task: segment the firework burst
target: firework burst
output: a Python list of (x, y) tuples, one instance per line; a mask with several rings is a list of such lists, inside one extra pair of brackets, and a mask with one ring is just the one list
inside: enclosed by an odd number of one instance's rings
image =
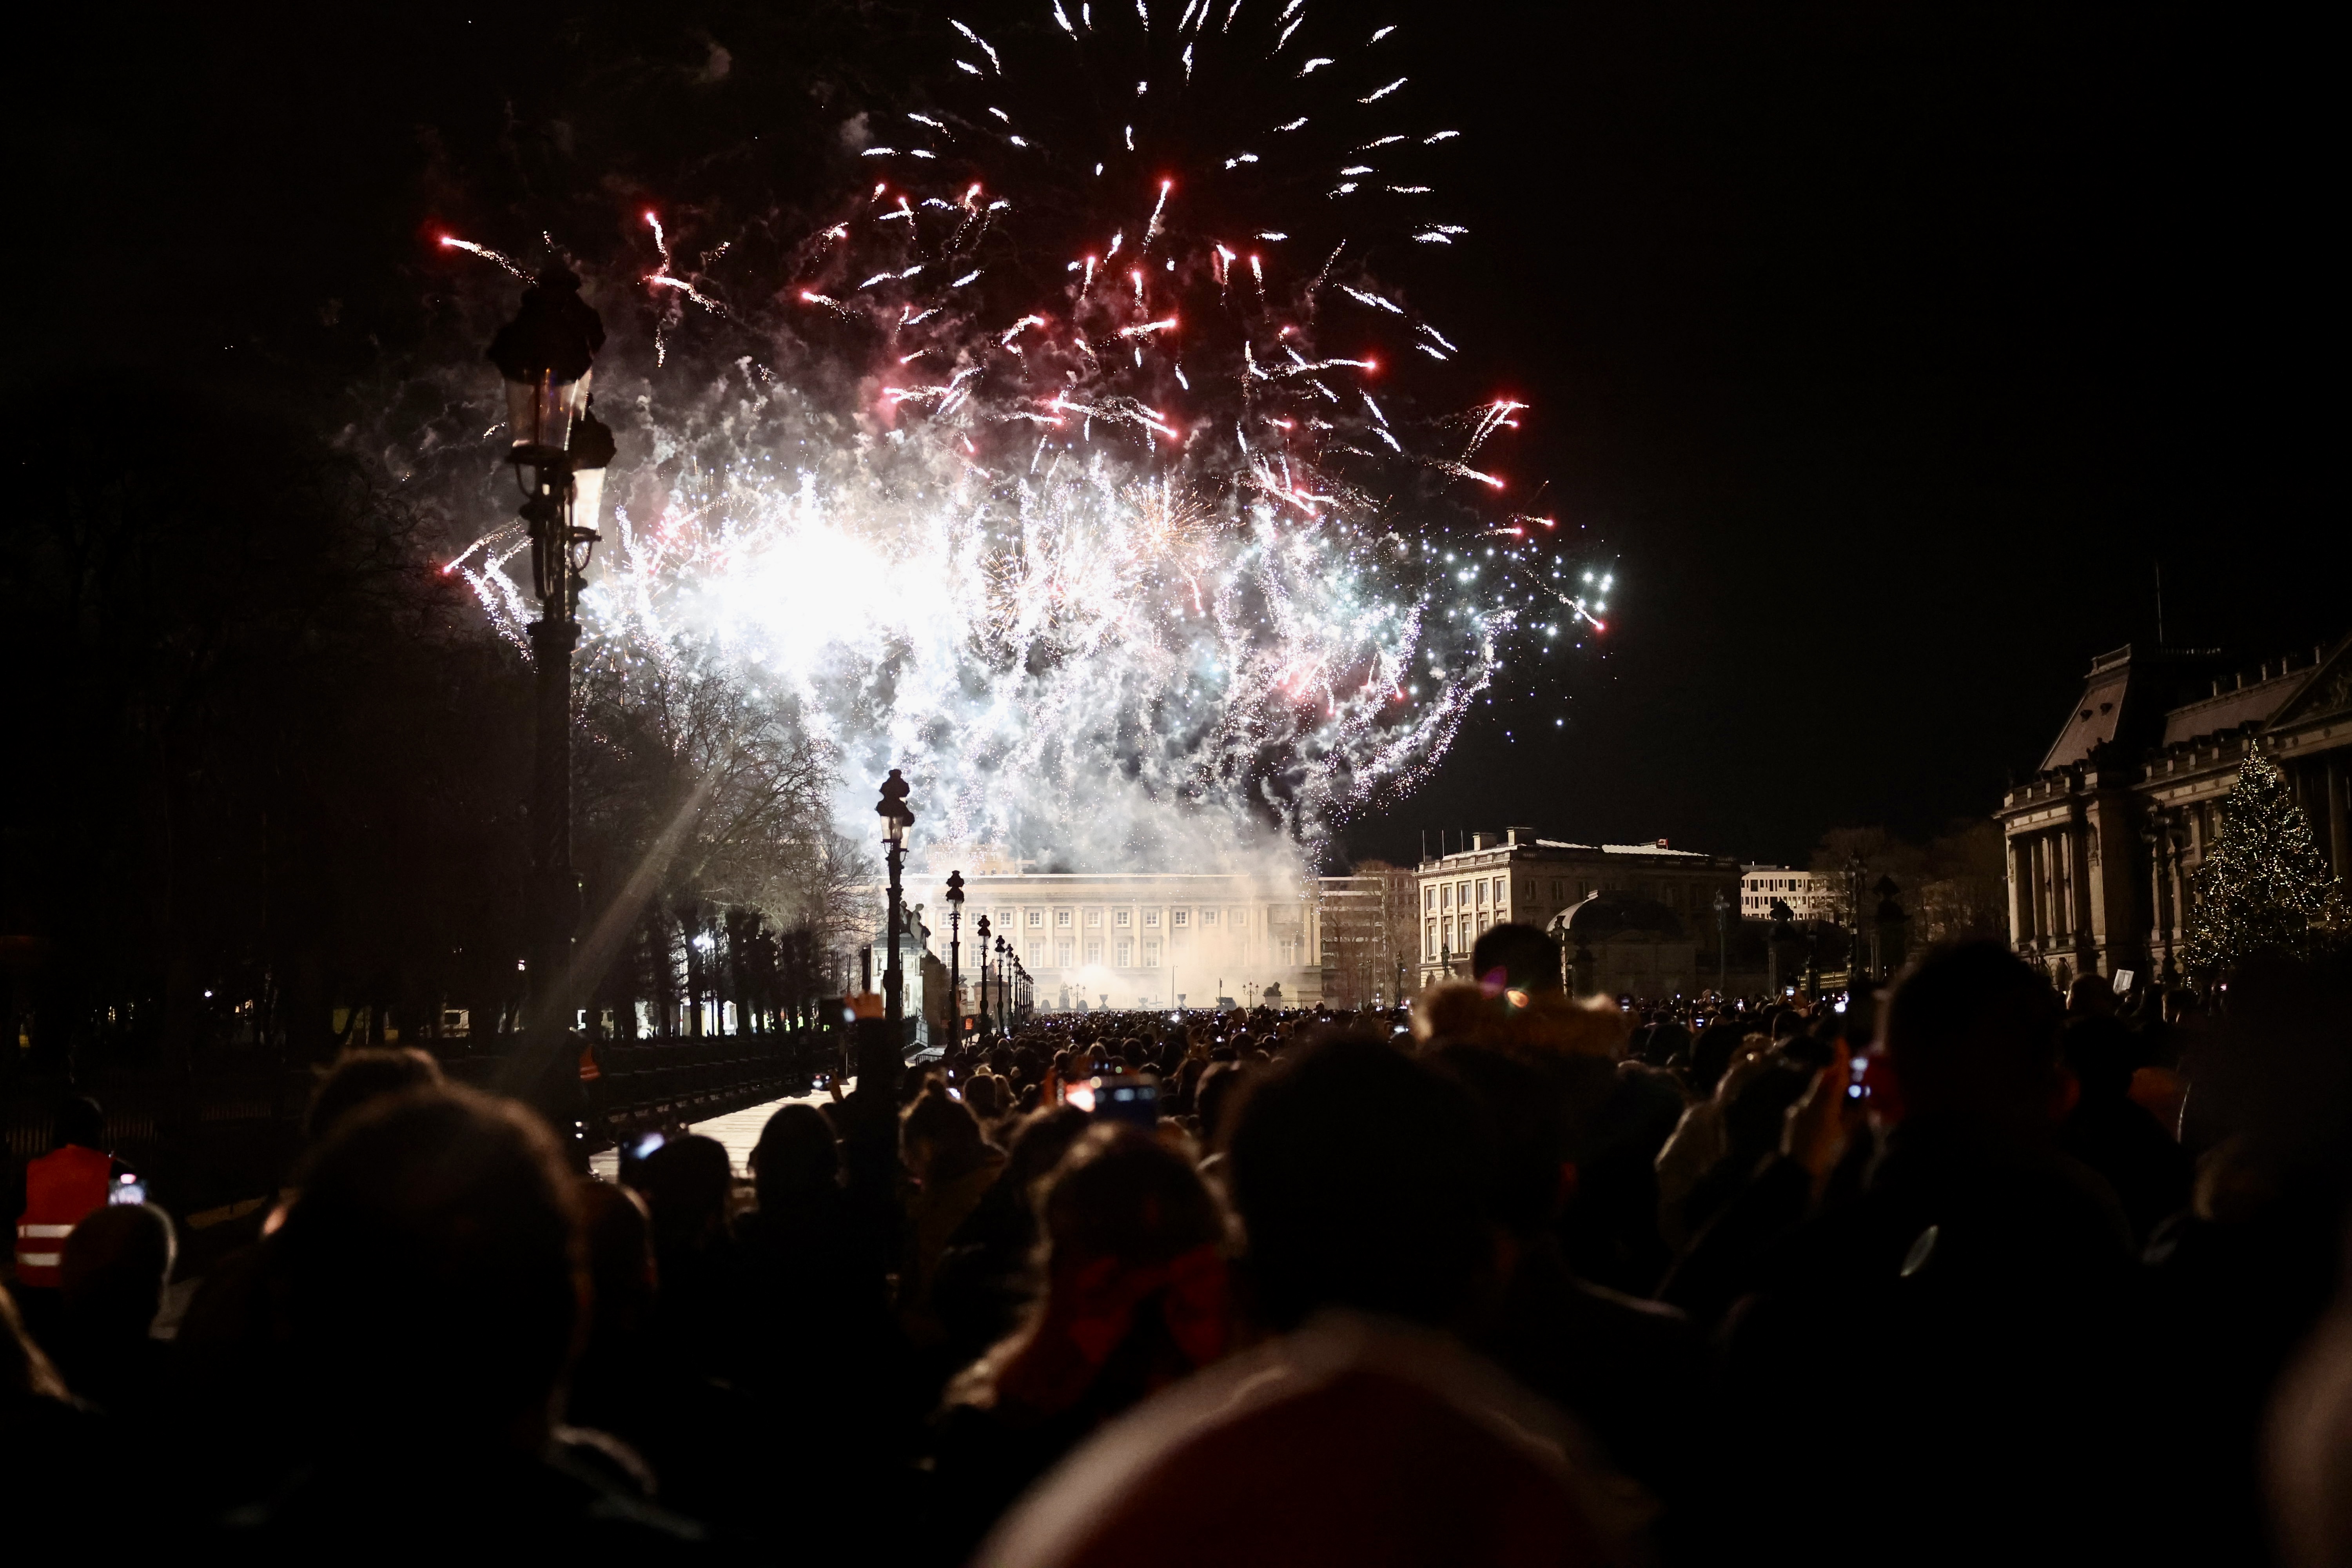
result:
[[(722, 276), (723, 244), (687, 267), (659, 213), (644, 214), (655, 369), (685, 370), (690, 305), (703, 318), (697, 391), (655, 380), (625, 416), (653, 456), (604, 525), (610, 541), (583, 605), (591, 657), (629, 662), (711, 650), (803, 712), (856, 765), (901, 765), (922, 784), (944, 837), (1048, 862), (1199, 865), (1264, 847), (1249, 824), (1311, 845), (1365, 802), (1412, 785), (1444, 751), (1511, 637), (1594, 618), (1545, 517), (1483, 513), (1511, 489), (1486, 455), (1524, 405), (1498, 397), (1459, 416), (1423, 417), (1391, 367), (1460, 354), (1452, 337), (1373, 270), (1382, 257), (1468, 238), (1436, 193), (1458, 134), (1414, 94), (1402, 34), (1302, 0), (1076, 6), (1045, 0), (1029, 15), (949, 22), (928, 93), (850, 128), (859, 187), (791, 254), (788, 278)], [(504, 528), (451, 563), (517, 639), (530, 607), (503, 569), (518, 535)]]

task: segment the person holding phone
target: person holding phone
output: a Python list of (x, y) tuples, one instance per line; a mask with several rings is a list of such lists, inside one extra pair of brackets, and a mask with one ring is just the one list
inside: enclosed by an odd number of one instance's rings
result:
[(1186, 1157), (1116, 1117), (1098, 1117), (1047, 1178), (1038, 1203), (1045, 1241), (1045, 1289), (1024, 1322), (961, 1374), (950, 1387), (938, 1426), (935, 1561), (965, 1562), (993, 1520), (1097, 1427), (1224, 1353), (1232, 1312), (1225, 1257), (1229, 1224), (1221, 1204)]

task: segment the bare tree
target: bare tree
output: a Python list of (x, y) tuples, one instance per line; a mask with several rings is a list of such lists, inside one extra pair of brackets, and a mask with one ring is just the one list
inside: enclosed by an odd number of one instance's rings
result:
[(594, 902), (631, 887), (655, 909), (699, 929), (721, 926), (720, 910), (752, 913), (779, 930), (828, 918), (839, 856), (826, 807), (835, 775), (831, 749), (805, 732), (790, 699), (760, 688), (713, 658), (693, 653), (668, 660), (608, 658), (593, 664), (583, 679), (580, 703), (585, 745), (575, 787), (582, 866)]
[(1927, 850), (1927, 872), (1916, 895), (1915, 930), (1924, 942), (1945, 942), (1981, 937), (2004, 938), (2008, 935), (2006, 844), (2000, 826), (1990, 820), (1962, 820), (1931, 843)]
[[(1857, 912), (1865, 921), (1874, 916), (1878, 895), (1874, 890), (1882, 878), (1892, 878), (1906, 897), (1919, 885), (1927, 868), (1925, 852), (1881, 826), (1832, 828), (1823, 835), (1811, 858), (1811, 869), (1816, 876), (1826, 878), (1830, 909), (1839, 924), (1853, 930)], [(1854, 910), (1852, 874), (1856, 860), (1861, 865), (1862, 910)]]
[(1333, 951), (1332, 1002), (1346, 1006), (1369, 1005), (1376, 995), (1394, 1001), (1401, 990), (1409, 989), (1419, 942), (1414, 872), (1378, 860), (1358, 862), (1351, 874), (1357, 879), (1376, 879), (1379, 886), (1367, 896), (1350, 896), (1343, 910), (1328, 906), (1325, 916)]
[(2004, 848), (2000, 827), (1989, 820), (1962, 819), (1923, 847), (1878, 826), (1836, 828), (1824, 834), (1811, 858), (1812, 871), (1829, 879), (1829, 897), (1839, 921), (1852, 928), (1853, 913), (1849, 878), (1852, 861), (1862, 862), (1863, 921), (1874, 919), (1879, 879), (1891, 877), (1910, 921), (1912, 942), (1921, 944), (2005, 934), (2007, 922)]

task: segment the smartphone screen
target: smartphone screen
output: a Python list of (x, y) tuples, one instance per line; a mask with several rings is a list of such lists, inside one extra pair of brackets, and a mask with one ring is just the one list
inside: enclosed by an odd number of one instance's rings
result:
[(1849, 1100), (1858, 1101), (1864, 1098), (1866, 1090), (1865, 1080), (1870, 1059), (1866, 1055), (1858, 1053), (1851, 1058), (1846, 1095)]
[(1090, 1090), (1088, 1110), (1098, 1118), (1127, 1121), (1149, 1130), (1156, 1125), (1159, 1116), (1157, 1106), (1159, 1085), (1154, 1079), (1135, 1074), (1095, 1078), (1087, 1088)]

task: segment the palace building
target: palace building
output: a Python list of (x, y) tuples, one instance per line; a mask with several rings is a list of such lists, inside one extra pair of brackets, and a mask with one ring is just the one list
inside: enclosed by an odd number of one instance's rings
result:
[(2239, 764), (2253, 748), (2268, 752), (2288, 779), (2336, 877), (2352, 874), (2352, 634), (2329, 645), (2246, 669), (2231, 669), (2218, 651), (2121, 647), (2093, 660), (2084, 691), (2034, 776), (2007, 792), (1998, 813), (2009, 847), (2010, 927), (2016, 950), (2063, 984), (2075, 976), (2132, 970), (2143, 979), (2175, 980), (2195, 895), (2191, 879), (2218, 831), (2217, 806), (2235, 783)]
[(1743, 918), (1766, 921), (1773, 918), (1772, 907), (1776, 902), (1787, 905), (1792, 918), (1801, 921), (1838, 919), (1841, 908), (1835, 877), (1783, 866), (1755, 864), (1743, 867), (1739, 911)]

